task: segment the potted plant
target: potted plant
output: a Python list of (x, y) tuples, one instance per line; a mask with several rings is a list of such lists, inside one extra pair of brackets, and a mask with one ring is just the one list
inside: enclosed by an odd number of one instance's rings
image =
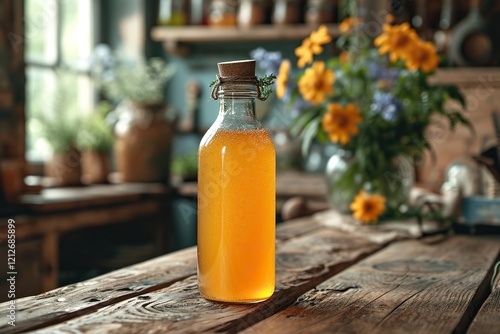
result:
[(107, 183), (110, 170), (110, 161), (109, 156), (113, 143), (113, 135), (110, 126), (105, 122), (105, 118), (112, 108), (110, 103), (103, 101), (98, 104), (96, 110), (82, 122), (82, 126), (77, 137), (77, 145), (82, 153), (82, 181), (86, 184)]
[(174, 122), (171, 114), (164, 103), (164, 87), (173, 74), (173, 69), (160, 58), (154, 58), (130, 62), (113, 55), (107, 46), (99, 45), (94, 52), (94, 74), (107, 97), (118, 104), (114, 112), (116, 119), (114, 131), (115, 138), (114, 151), (118, 173), (122, 182), (153, 182), (166, 181), (169, 177), (170, 147), (174, 132)]
[(76, 146), (76, 141), (78, 130), (78, 122), (72, 113), (67, 112), (64, 94), (59, 94), (60, 96), (55, 104), (53, 113), (39, 113), (33, 116), (38, 122), (40, 126), (41, 136), (45, 139), (52, 149), (52, 157), (44, 163), (44, 175), (52, 179), (50, 184), (56, 186), (73, 186), (81, 184), (81, 156), (79, 151)]

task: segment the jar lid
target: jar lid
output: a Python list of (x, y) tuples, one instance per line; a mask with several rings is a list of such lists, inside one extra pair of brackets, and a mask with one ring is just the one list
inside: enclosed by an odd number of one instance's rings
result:
[(240, 60), (224, 62), (218, 63), (219, 76), (223, 77), (230, 77), (251, 78), (255, 78), (255, 73), (256, 61), (252, 59), (250, 60)]

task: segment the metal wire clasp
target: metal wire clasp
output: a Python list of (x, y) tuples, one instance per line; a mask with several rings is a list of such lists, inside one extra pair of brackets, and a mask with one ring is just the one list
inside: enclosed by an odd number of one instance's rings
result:
[(270, 96), (270, 91), (266, 93), (257, 77), (238, 77), (234, 76), (230, 77), (221, 77), (218, 75), (216, 75), (216, 80), (209, 85), (212, 86), (211, 97), (213, 100), (217, 100), (218, 98), (217, 94), (221, 85), (231, 83), (248, 83), (255, 84), (257, 88), (257, 98), (264, 101)]

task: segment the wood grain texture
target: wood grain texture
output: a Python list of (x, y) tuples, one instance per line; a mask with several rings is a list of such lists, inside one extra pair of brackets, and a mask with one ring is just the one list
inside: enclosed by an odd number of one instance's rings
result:
[(16, 326), (12, 328), (6, 324), (6, 303), (0, 304), (0, 332), (19, 333), (31, 329), (59, 322), (92, 312), (104, 306), (166, 286), (196, 273), (196, 252), (191, 248), (161, 257), (133, 266), (112, 272), (84, 282), (74, 284), (47, 292), (36, 296), (23, 298), (16, 301), (17, 309), (16, 315), (17, 319)]
[[(6, 303), (0, 304), (0, 333), (8, 329), (14, 333), (18, 333), (23, 331), (64, 321), (85, 314), (93, 312), (102, 307), (145, 293), (166, 287), (175, 282), (196, 274), (196, 251), (194, 247), (170, 254), (79, 283), (60, 288), (40, 295), (17, 300), (17, 324), (15, 328), (6, 327)], [(320, 227), (310, 218), (291, 221), (279, 226), (277, 230), (277, 236), (278, 242), (293, 238)]]
[(234, 333), (242, 330), (268, 317), (292, 304), (298, 297), (318, 284), (362, 258), (376, 251), (379, 247), (363, 239), (353, 237), (341, 232), (325, 228), (279, 244), (277, 249), (276, 270), (277, 289), (272, 297), (266, 302), (248, 305), (239, 305), (210, 302), (202, 298), (199, 294), (195, 275), (176, 283), (169, 287), (145, 294), (102, 308), (98, 312), (81, 317), (41, 330), (40, 333), (170, 333), (219, 332)]
[(469, 334), (473, 334), (496, 333), (500, 332), (500, 274), (498, 274), (492, 288), (492, 291), (482, 306), (478, 313), (474, 319), (468, 332)]
[(278, 225), (276, 232), (276, 238), (278, 242), (290, 239), (294, 237), (300, 236), (306, 234), (324, 227), (324, 226), (320, 224), (311, 217), (305, 217), (288, 221), (285, 223)]
[(468, 324), (487, 295), (488, 273), (500, 250), (500, 242), (474, 239), (469, 237), (452, 237), (436, 244), (426, 244), (421, 241), (408, 241), (395, 243), (326, 281), (302, 296), (290, 307), (248, 329), (244, 333), (412, 333), (464, 333)]

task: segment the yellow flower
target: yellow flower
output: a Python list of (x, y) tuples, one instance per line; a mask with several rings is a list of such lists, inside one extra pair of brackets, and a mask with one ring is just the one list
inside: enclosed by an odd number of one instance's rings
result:
[(363, 189), (356, 196), (350, 206), (350, 207), (353, 212), (353, 216), (359, 220), (365, 223), (376, 222), (381, 214), (385, 211), (385, 197), (380, 195), (368, 195)]
[(406, 22), (402, 24), (393, 26), (386, 24), (383, 25), (384, 33), (377, 37), (374, 42), (375, 46), (379, 47), (379, 53), (384, 54), (389, 53), (389, 56), (392, 63), (400, 59), (406, 59), (410, 54), (415, 45), (419, 40), (419, 39), (415, 31), (411, 29), (409, 24)]
[(301, 45), (295, 49), (295, 55), (299, 58), (297, 64), (298, 67), (301, 68), (305, 66), (307, 64), (311, 63), (313, 58), (313, 52), (318, 49), (316, 49), (317, 45), (313, 44), (309, 37), (305, 39), (304, 39)]
[(359, 131), (357, 124), (361, 122), (362, 120), (359, 109), (355, 105), (351, 103), (344, 107), (338, 103), (330, 103), (327, 107), (327, 111), (322, 120), (322, 126), (332, 142), (337, 143), (347, 144), (350, 140), (351, 135), (356, 135)]
[(346, 33), (348, 32), (357, 25), (362, 22), (359, 18), (347, 17), (349, 18), (345, 18), (339, 25), (339, 28), (342, 33)]
[(322, 61), (317, 61), (312, 64), (312, 66), (305, 70), (304, 75), (298, 80), (298, 89), (303, 98), (314, 105), (321, 103), (326, 99), (326, 94), (329, 94), (333, 92), (333, 86), (335, 77), (333, 71), (325, 68), (325, 63)]
[(415, 71), (420, 69), (425, 72), (430, 72), (434, 70), (437, 66), (439, 62), (439, 58), (436, 52), (436, 48), (433, 43), (427, 42), (419, 41), (412, 50), (408, 56), (406, 60), (406, 67), (411, 71)]
[(313, 55), (318, 55), (322, 53), (323, 49), (322, 45), (331, 42), (331, 38), (328, 34), (328, 30), (326, 26), (322, 24), (317, 31), (312, 32), (309, 37), (305, 38), (300, 46), (295, 49), (295, 55), (299, 58), (297, 64), (299, 68), (301, 68), (308, 64), (312, 63), (313, 59)]
[(289, 79), (289, 73), (291, 65), (289, 60), (288, 59), (284, 59), (280, 64), (278, 76), (276, 80), (276, 93), (278, 98), (281, 99), (285, 96), (287, 83)]
[[(318, 45), (322, 45), (330, 43), (332, 39), (328, 32), (328, 28), (324, 25), (321, 25), (317, 30), (312, 32), (310, 35), (310, 40), (314, 43)], [(319, 52), (320, 53), (323, 51)]]
[(395, 16), (392, 14), (388, 13), (387, 15), (386, 13), (385, 20), (386, 22), (390, 24), (394, 22), (395, 20)]

